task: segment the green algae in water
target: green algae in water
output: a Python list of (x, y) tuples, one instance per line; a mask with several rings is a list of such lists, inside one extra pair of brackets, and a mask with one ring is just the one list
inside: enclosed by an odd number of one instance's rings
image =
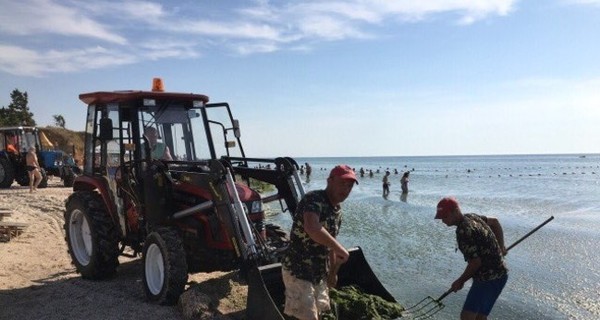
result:
[(378, 296), (365, 293), (355, 286), (346, 286), (339, 289), (330, 289), (330, 297), (332, 309), (337, 309), (337, 319), (334, 312), (328, 312), (322, 315), (322, 320), (379, 320), (400, 318), (404, 309), (400, 304), (388, 301)]

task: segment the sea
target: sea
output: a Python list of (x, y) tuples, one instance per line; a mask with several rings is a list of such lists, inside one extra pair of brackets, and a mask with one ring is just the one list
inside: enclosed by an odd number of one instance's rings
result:
[[(564, 154), (556, 155), (442, 156), (402, 157), (353, 157), (295, 158), (299, 164), (309, 163), (313, 170), (308, 181), (305, 174), (300, 176), (306, 191), (325, 188), (328, 173), (336, 164), (347, 164), (356, 170), (359, 182), (343, 205), (343, 222), (338, 240), (346, 247), (361, 247), (372, 269), (389, 292), (404, 306), (412, 306), (428, 296), (437, 298), (450, 288), (451, 284), (464, 270), (466, 263), (457, 247), (454, 227), (448, 227), (434, 217), (437, 203), (442, 197), (453, 196), (458, 200), (464, 213), (475, 213), (498, 218), (501, 222), (507, 247), (553, 215), (553, 220), (509, 251), (505, 258), (509, 271), (509, 279), (489, 318), (496, 319), (600, 319), (600, 154)], [(461, 291), (452, 293), (441, 301), (446, 306), (436, 315), (436, 319), (457, 319), (470, 286), (470, 280)], [(283, 212), (277, 201), (268, 204), (269, 220), (289, 230), (291, 223), (290, 212)], [(386, 170), (390, 171), (391, 192), (386, 199), (382, 194), (382, 179)], [(409, 193), (403, 196), (400, 187), (400, 179), (404, 171), (410, 171)], [(373, 171), (373, 177), (358, 175), (361, 168)]]

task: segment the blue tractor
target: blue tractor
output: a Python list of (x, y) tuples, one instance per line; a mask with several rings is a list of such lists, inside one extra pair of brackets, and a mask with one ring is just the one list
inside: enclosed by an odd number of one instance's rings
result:
[(61, 177), (65, 187), (72, 187), (75, 177), (80, 170), (75, 164), (71, 157), (66, 156), (64, 152), (60, 150), (51, 150), (43, 147), (41, 143), (39, 129), (35, 127), (20, 126), (16, 127), (6, 127), (0, 128), (0, 188), (10, 188), (14, 181), (23, 186), (29, 185), (29, 177), (26, 167), (26, 155), (30, 147), (35, 147), (37, 151), (38, 161), (41, 168), (42, 180), (38, 187), (43, 188), (47, 187), (48, 174)]

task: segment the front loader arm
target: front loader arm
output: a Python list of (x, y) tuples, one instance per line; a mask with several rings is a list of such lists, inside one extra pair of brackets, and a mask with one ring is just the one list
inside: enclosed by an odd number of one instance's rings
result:
[(253, 259), (252, 256), (256, 253), (255, 244), (253, 236), (249, 231), (248, 222), (244, 212), (231, 175), (228, 171), (219, 161), (213, 160), (209, 160), (208, 164), (209, 172), (203, 172), (173, 171), (179, 181), (183, 183), (189, 183), (207, 190), (211, 193), (212, 199), (206, 203), (174, 213), (172, 219), (178, 219), (187, 216), (197, 211), (205, 210), (212, 207), (215, 211), (219, 220), (223, 223), (231, 242), (235, 249), (236, 255), (242, 263)]
[(233, 167), (234, 173), (240, 175), (246, 179), (251, 178), (275, 185), (278, 192), (276, 198), (269, 200), (284, 199), (288, 209), (293, 213), (296, 209), (298, 203), (304, 195), (304, 189), (300, 181), (298, 174), (298, 164), (292, 158), (282, 157), (271, 159), (243, 158), (233, 158), (229, 157), (224, 159), (230, 162), (237, 161), (265, 163), (270, 163), (274, 164), (274, 169), (254, 168), (250, 168), (246, 166), (237, 166)]

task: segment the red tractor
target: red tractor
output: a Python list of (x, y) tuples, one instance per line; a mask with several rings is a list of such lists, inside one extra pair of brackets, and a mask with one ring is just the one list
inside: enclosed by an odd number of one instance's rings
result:
[[(243, 270), (279, 261), (281, 253), (287, 246), (287, 235), (276, 225), (265, 223), (264, 202), (279, 201), (283, 209), (293, 211), (304, 192), (297, 172), (298, 164), (291, 158), (262, 159), (246, 157), (241, 144), (239, 123), (233, 117), (227, 103), (208, 104), (209, 97), (200, 94), (163, 92), (159, 81), (152, 91), (123, 91), (83, 93), (78, 97), (88, 105), (83, 173), (74, 180), (73, 192), (66, 202), (65, 229), (69, 252), (78, 272), (86, 279), (103, 279), (115, 274), (119, 264), (118, 255), (143, 256), (143, 287), (149, 301), (161, 304), (176, 303), (187, 282), (189, 272)], [(272, 186), (269, 196), (262, 195), (253, 189), (254, 184)]]

